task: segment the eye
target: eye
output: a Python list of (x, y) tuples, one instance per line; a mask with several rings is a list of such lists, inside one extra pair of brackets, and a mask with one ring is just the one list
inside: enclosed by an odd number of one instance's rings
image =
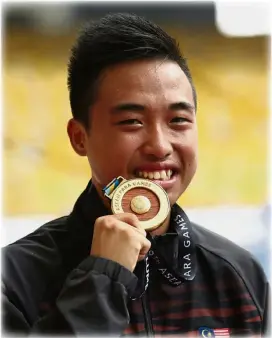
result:
[(117, 123), (120, 125), (138, 125), (138, 124), (142, 125), (142, 124), (139, 120), (135, 119), (127, 119), (129, 120), (124, 120)]
[(186, 118), (182, 117), (177, 117), (173, 118), (170, 122), (171, 123), (179, 123), (190, 122), (190, 120)]

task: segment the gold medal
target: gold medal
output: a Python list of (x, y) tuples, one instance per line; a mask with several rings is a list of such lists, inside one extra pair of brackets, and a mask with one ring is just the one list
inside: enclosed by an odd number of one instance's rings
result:
[(104, 195), (111, 200), (111, 209), (114, 215), (126, 212), (135, 214), (138, 218), (141, 224), (146, 231), (150, 231), (154, 230), (164, 223), (170, 211), (170, 202), (167, 194), (161, 186), (148, 179), (143, 179), (139, 178), (127, 180), (120, 176), (112, 181), (103, 189)]

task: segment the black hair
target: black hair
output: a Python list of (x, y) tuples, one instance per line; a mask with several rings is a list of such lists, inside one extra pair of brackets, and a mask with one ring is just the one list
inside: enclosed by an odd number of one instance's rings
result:
[(68, 87), (70, 95), (70, 104), (73, 116), (77, 120), (83, 123), (86, 128), (89, 126), (89, 109), (94, 101), (99, 79), (103, 71), (110, 66), (116, 64), (131, 60), (150, 59), (168, 59), (176, 62), (184, 72), (192, 86), (195, 107), (196, 105), (196, 93), (186, 59), (181, 54), (177, 41), (166, 33), (164, 30), (157, 25), (145, 19), (134, 14), (122, 13), (115, 13), (106, 15), (98, 21), (88, 23), (81, 31), (72, 49), (68, 67)]

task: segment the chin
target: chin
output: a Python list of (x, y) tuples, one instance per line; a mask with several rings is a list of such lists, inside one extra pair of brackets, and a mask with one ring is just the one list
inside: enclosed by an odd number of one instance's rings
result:
[(186, 188), (182, 188), (184, 189), (180, 189), (179, 191), (167, 192), (170, 202), (171, 206), (173, 206), (183, 194), (186, 190)]
[(176, 203), (179, 197), (176, 193), (170, 193), (172, 192), (168, 193), (168, 195), (171, 207)]

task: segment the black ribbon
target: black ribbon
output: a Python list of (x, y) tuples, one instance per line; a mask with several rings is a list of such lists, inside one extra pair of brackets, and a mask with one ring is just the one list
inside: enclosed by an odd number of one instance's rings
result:
[(144, 260), (138, 263), (134, 272), (138, 278), (138, 285), (132, 298), (133, 300), (141, 297), (147, 289), (149, 284), (149, 260), (151, 260), (155, 265), (157, 269), (167, 283), (172, 286), (176, 287), (187, 281), (193, 280), (196, 273), (196, 262), (195, 245), (193, 239), (192, 226), (185, 212), (176, 204), (172, 207), (170, 224), (176, 233), (177, 235), (177, 241), (174, 250), (174, 265), (172, 266), (167, 262), (159, 247), (156, 242), (156, 238), (148, 234), (147, 238), (151, 243), (151, 248)]

